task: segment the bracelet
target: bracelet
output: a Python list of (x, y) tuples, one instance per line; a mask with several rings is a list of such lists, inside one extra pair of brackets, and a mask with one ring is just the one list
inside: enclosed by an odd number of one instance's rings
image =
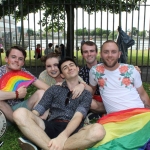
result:
[(85, 87), (86, 86), (84, 82), (81, 82), (79, 83), (84, 85), (84, 89)]
[(15, 91), (16, 97), (17, 100), (19, 95), (19, 94), (17, 90)]

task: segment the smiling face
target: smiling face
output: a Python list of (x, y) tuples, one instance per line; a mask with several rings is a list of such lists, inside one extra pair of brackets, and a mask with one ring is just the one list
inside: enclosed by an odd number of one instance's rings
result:
[(75, 77), (78, 76), (79, 69), (80, 68), (76, 66), (75, 63), (69, 60), (67, 61), (66, 61), (63, 63), (61, 65), (62, 76), (66, 79), (70, 79)]
[(87, 64), (88, 65), (92, 66), (97, 64), (97, 58), (96, 60), (97, 54), (96, 50), (95, 45), (90, 46), (85, 44), (82, 46), (82, 56), (85, 60)]
[(46, 69), (49, 75), (54, 78), (58, 77), (60, 74), (60, 72), (58, 68), (59, 60), (58, 58), (54, 57), (52, 58), (48, 58), (46, 61)]
[(9, 54), (8, 57), (5, 58), (5, 62), (7, 63), (7, 71), (16, 70), (20, 70), (21, 68), (24, 64), (25, 58), (22, 52), (16, 49), (12, 49)]
[(117, 69), (119, 65), (118, 60), (120, 58), (121, 52), (119, 50), (118, 45), (117, 47), (116, 43), (112, 42), (107, 42), (109, 43), (104, 43), (101, 50), (101, 57), (103, 61), (105, 68), (109, 70), (113, 70)]

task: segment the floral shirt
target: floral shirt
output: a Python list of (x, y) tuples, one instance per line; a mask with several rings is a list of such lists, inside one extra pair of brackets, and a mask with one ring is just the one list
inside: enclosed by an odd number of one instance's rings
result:
[(112, 71), (105, 69), (104, 65), (103, 64), (99, 64), (95, 66), (90, 70), (90, 84), (94, 86), (99, 85), (99, 88), (107, 113), (123, 110), (131, 108), (142, 108), (145, 106), (144, 105), (138, 93), (137, 88), (141, 87), (142, 85), (141, 77), (139, 73), (135, 68), (133, 65), (124, 64), (120, 64), (120, 65), (116, 70)]
[[(79, 75), (89, 86), (89, 76), (90, 68), (86, 67), (88, 66), (86, 64), (84, 67), (80, 69), (79, 74)], [(100, 95), (99, 89), (98, 85), (97, 88), (95, 92), (95, 95)]]
[[(11, 106), (15, 105), (24, 100), (25, 99), (19, 99), (15, 100), (17, 99), (14, 99), (10, 100), (5, 101)], [(0, 78), (5, 74), (7, 73), (6, 66), (7, 65), (4, 65), (0, 67)], [(37, 78), (24, 68), (21, 69), (21, 70), (26, 72), (31, 75), (34, 76), (35, 80), (37, 79)]]

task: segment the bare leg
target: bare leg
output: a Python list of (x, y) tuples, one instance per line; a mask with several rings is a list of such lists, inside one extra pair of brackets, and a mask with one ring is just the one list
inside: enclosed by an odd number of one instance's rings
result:
[(44, 131), (45, 127), (45, 125), (43, 121), (40, 117), (38, 117), (35, 115), (30, 111), (24, 108), (20, 108), (16, 110), (13, 114), (13, 118), (16, 123), (17, 124), (19, 128), (26, 137), (37, 145), (41, 148), (45, 150), (48, 150), (48, 146), (47, 146), (50, 140), (50, 139)]
[[(28, 100), (28, 104), (27, 102), (28, 107), (30, 110), (36, 106), (41, 99), (45, 91), (43, 90), (37, 90)], [(48, 110), (41, 116), (40, 117), (45, 120), (46, 120), (48, 116), (49, 112), (49, 110)]]
[(98, 113), (106, 113), (106, 111), (103, 103), (95, 100), (96, 99), (92, 99), (91, 108), (90, 108), (93, 112)]
[(9, 121), (13, 122), (13, 111), (11, 107), (10, 108), (10, 104), (9, 106), (5, 101), (0, 101), (0, 108), (4, 113), (6, 117)]
[(99, 141), (103, 139), (105, 135), (105, 131), (102, 125), (101, 125), (97, 123), (89, 125), (88, 125), (84, 127), (77, 133), (69, 137), (65, 143), (64, 150), (70, 150), (85, 149), (91, 147)]
[(38, 104), (38, 103), (41, 99), (45, 91), (43, 90), (37, 90), (28, 100), (27, 104), (29, 109), (31, 109)]
[[(24, 108), (18, 108), (13, 114), (14, 120), (18, 126), (19, 128), (26, 137), (37, 145), (41, 148), (45, 150), (49, 150), (47, 146), (50, 140), (50, 139), (46, 134), (44, 131), (45, 127), (45, 125), (41, 118), (40, 118), (35, 115), (30, 111)], [(65, 144), (64, 149), (67, 150), (72, 150), (80, 148), (81, 149), (85, 149), (85, 148), (93, 146), (96, 142), (100, 141), (105, 135), (105, 131), (103, 127), (100, 124), (96, 123), (95, 124), (89, 125), (83, 128), (77, 133), (70, 137), (68, 139)]]

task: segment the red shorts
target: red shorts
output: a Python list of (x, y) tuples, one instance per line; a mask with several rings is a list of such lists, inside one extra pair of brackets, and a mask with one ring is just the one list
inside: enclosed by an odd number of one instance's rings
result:
[(102, 99), (100, 95), (94, 95), (93, 98), (94, 99), (97, 101), (102, 102)]

